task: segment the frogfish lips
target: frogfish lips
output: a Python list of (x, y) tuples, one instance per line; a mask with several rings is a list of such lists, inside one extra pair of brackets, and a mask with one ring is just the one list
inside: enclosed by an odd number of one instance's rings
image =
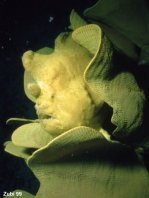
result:
[(44, 114), (42, 113), (43, 114), (38, 114), (39, 120), (41, 124), (41, 125), (44, 129), (46, 131), (50, 133), (51, 135), (56, 136), (61, 134), (64, 130), (63, 126), (59, 119), (58, 120), (55, 116), (51, 115)]

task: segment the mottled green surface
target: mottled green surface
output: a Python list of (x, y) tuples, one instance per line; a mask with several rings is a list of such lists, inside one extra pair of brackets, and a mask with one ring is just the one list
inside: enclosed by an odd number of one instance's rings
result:
[[(105, 0), (101, 1), (97, 1), (97, 3), (90, 8), (85, 10), (84, 14), (88, 19), (100, 24), (106, 34), (110, 39), (115, 46), (117, 48), (123, 52), (130, 57), (139, 60), (137, 61), (142, 61), (148, 62), (149, 60), (148, 55), (149, 57), (149, 38), (148, 34), (149, 30), (149, 6), (147, 1), (145, 0), (121, 0), (117, 1), (109, 0)], [(137, 53), (136, 46), (141, 49), (141, 54)]]

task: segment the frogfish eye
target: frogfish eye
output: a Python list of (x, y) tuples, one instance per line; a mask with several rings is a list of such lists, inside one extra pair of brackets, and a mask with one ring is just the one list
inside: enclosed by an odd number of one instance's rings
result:
[(39, 86), (35, 83), (30, 83), (27, 85), (27, 89), (30, 93), (30, 94), (36, 98), (40, 95), (41, 90)]

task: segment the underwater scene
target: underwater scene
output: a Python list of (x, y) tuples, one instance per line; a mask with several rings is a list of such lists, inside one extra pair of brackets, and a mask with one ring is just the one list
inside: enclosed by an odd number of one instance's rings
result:
[(60, 0), (12, 0), (0, 0), (0, 86), (1, 90), (0, 105), (0, 198), (9, 197), (36, 198), (149, 198), (149, 127), (148, 123), (149, 111), (149, 2), (145, 0)]

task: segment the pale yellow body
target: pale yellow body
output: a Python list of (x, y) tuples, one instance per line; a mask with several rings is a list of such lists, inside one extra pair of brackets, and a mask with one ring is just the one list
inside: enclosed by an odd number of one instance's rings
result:
[(23, 57), (23, 63), (25, 68), (30, 74), (34, 80), (33, 82), (27, 84), (27, 88), (29, 93), (35, 98), (35, 108), (40, 121), (45, 130), (49, 132), (54, 135), (57, 135), (65, 131), (78, 126), (90, 126), (94, 125), (97, 129), (100, 125), (100, 121), (98, 122), (94, 115), (95, 113), (95, 106), (91, 98), (88, 93), (83, 77), (83, 73), (91, 58), (91, 55), (84, 49), (77, 44), (70, 38), (68, 37), (63, 45), (61, 45), (62, 39), (60, 37), (61, 41), (57, 41), (57, 45), (55, 51), (48, 55), (41, 54), (37, 52), (35, 53), (31, 51), (26, 52)]

